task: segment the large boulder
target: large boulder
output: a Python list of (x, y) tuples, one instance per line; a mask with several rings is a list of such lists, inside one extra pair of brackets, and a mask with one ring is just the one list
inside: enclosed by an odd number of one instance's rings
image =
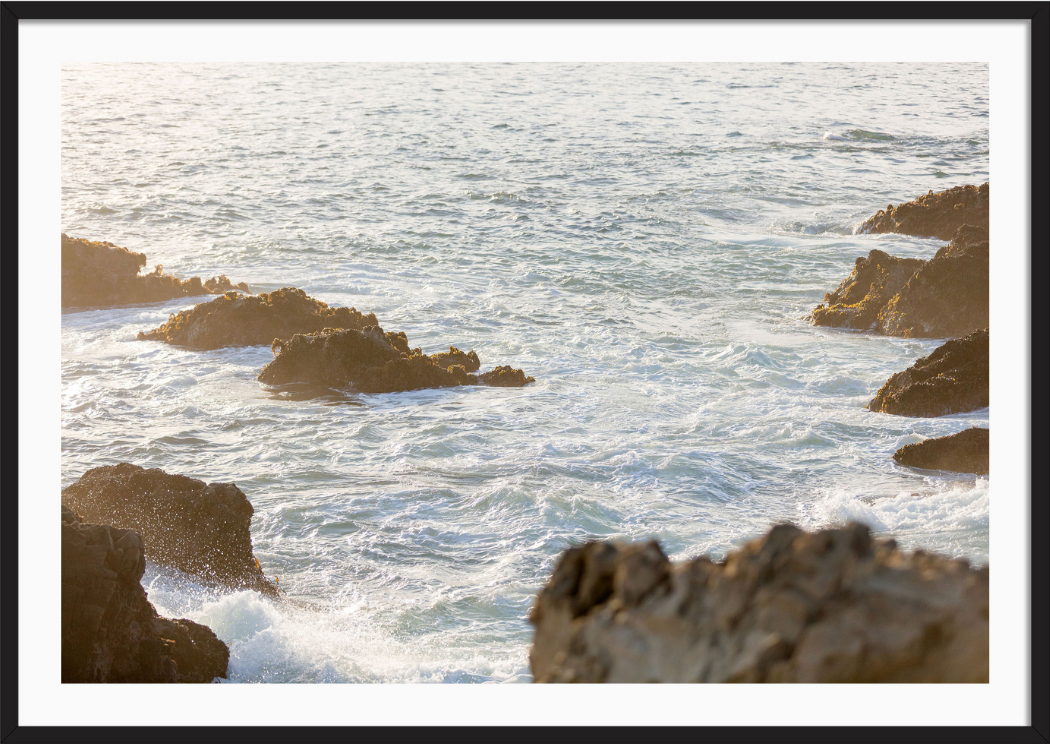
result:
[(918, 443), (905, 445), (894, 453), (893, 458), (899, 464), (910, 467), (985, 475), (989, 474), (989, 429), (974, 427), (949, 436), (930, 438)]
[(873, 249), (867, 258), (858, 257), (853, 271), (834, 292), (825, 294), (824, 302), (811, 312), (811, 321), (816, 325), (866, 330), (891, 336), (948, 338), (965, 335), (978, 328), (988, 327), (989, 318), (989, 248), (987, 227), (964, 225), (957, 230), (949, 245), (941, 248), (931, 260), (897, 258)]
[(871, 411), (915, 417), (933, 417), (970, 411), (989, 406), (989, 340), (988, 329), (975, 331), (964, 338), (949, 340), (927, 356), (919, 359), (909, 368), (890, 377), (866, 407)]
[(898, 293), (925, 262), (921, 259), (905, 259), (892, 256), (878, 249), (873, 249), (867, 258), (858, 256), (853, 270), (834, 292), (825, 294), (823, 303), (812, 311), (811, 317), (813, 324), (821, 326), (842, 327), (860, 330), (878, 330), (879, 312)]
[(924, 263), (879, 313), (877, 328), (881, 333), (894, 336), (948, 338), (964, 336), (978, 328), (988, 328), (989, 322), (989, 236), (987, 227), (964, 225), (957, 230), (949, 245), (940, 249), (932, 260)]
[(147, 469), (127, 463), (91, 469), (62, 492), (63, 501), (89, 521), (110, 524), (121, 529), (134, 530), (143, 536), (146, 558), (197, 576), (207, 582), (233, 588), (252, 589), (274, 596), (278, 593), (276, 583), (266, 578), (252, 550), (250, 523), (254, 509), (245, 496), (233, 483), (205, 483), (200, 480), (180, 475), (170, 475), (159, 469)]
[(301, 289), (288, 287), (255, 296), (241, 296), (234, 292), (170, 316), (168, 321), (152, 331), (138, 333), (138, 340), (157, 340), (201, 350), (232, 346), (271, 345), (275, 338), (287, 338), (295, 334), (317, 332), (327, 328), (359, 329), (378, 324), (375, 314), (364, 315), (354, 308), (332, 308), (325, 303), (310, 297)]
[(868, 683), (987, 682), (989, 677), (989, 569), (974, 570), (965, 562), (920, 552), (904, 553), (890, 540), (874, 540), (864, 525), (810, 532), (782, 524), (716, 563), (704, 557), (672, 565), (655, 542), (630, 544), (595, 542), (566, 551), (535, 602), (530, 620), (537, 627), (529, 661), (536, 682), (678, 683), (695, 682), (853, 682)]
[(297, 334), (289, 340), (275, 339), (271, 347), (275, 355), (274, 359), (264, 367), (257, 379), (268, 384), (300, 382), (329, 387), (347, 388), (364, 393), (382, 393), (468, 385), (483, 385), (519, 387), (535, 381), (519, 369), (503, 366), (479, 375), (472, 374), (463, 363), (443, 364), (448, 361), (466, 361), (475, 371), (481, 365), (474, 350), (465, 355), (453, 346), (448, 354), (430, 356), (422, 353), (420, 348), (410, 349), (405, 333), (384, 332), (381, 327), (374, 325), (361, 330), (326, 329), (319, 333)]
[(226, 675), (230, 650), (209, 628), (186, 619), (169, 619), (158, 616), (140, 582), (145, 566), (142, 537), (135, 531), (85, 523), (75, 512), (63, 505), (61, 540), (61, 643), (63, 683), (106, 682), (143, 683), (166, 682), (205, 683)]
[(897, 206), (889, 205), (886, 210), (881, 210), (864, 222), (857, 230), (861, 233), (895, 233), (938, 238), (949, 241), (961, 225), (967, 224), (989, 229), (989, 182), (979, 186), (969, 185), (956, 187), (935, 194), (931, 189), (928, 194)]
[(164, 273), (160, 264), (149, 274), (140, 275), (139, 270), (147, 264), (146, 256), (108, 242), (71, 238), (63, 233), (61, 239), (62, 283), (62, 307), (87, 307), (156, 302), (197, 295), (217, 294), (239, 290), (248, 292), (248, 285), (244, 283), (233, 285), (225, 275), (212, 278), (203, 283), (198, 276), (183, 281)]

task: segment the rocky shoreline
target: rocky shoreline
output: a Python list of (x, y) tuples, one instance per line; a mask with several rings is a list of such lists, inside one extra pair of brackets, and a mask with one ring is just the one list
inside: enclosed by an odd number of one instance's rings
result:
[(974, 427), (949, 436), (926, 439), (918, 443), (906, 445), (895, 452), (893, 458), (897, 463), (908, 467), (985, 475), (989, 475), (989, 429)]
[(158, 616), (140, 582), (145, 569), (145, 556), (142, 537), (135, 531), (88, 523), (63, 504), (61, 540), (62, 608), (61, 631), (61, 678), (63, 683), (205, 683), (227, 676), (229, 649), (209, 628), (186, 619), (171, 619)]
[(989, 676), (989, 570), (919, 551), (905, 554), (890, 540), (875, 540), (864, 525), (809, 532), (781, 524), (716, 563), (704, 557), (672, 565), (656, 543), (593, 542), (566, 551), (533, 605), (530, 620), (536, 628), (529, 664), (536, 682), (616, 683), (779, 682), (824, 683), (987, 683)]
[(224, 275), (203, 281), (197, 276), (184, 281), (163, 272), (161, 264), (154, 267), (154, 271), (143, 275), (138, 272), (148, 263), (145, 253), (137, 253), (109, 242), (73, 238), (61, 233), (62, 308), (80, 308), (157, 302), (183, 297), (220, 294), (233, 291), (249, 292), (248, 284), (242, 282), (235, 285)]

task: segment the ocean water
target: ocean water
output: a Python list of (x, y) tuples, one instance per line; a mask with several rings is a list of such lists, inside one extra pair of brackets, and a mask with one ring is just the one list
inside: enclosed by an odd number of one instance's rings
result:
[(936, 190), (988, 180), (988, 69), (978, 64), (400, 64), (70, 65), (63, 70), (63, 232), (129, 247), (178, 276), (225, 274), (262, 292), (293, 285), (333, 305), (353, 305), (430, 353), (454, 345), (479, 352), (483, 369), (511, 363), (537, 379), (525, 389), (465, 388), (380, 395), (267, 387), (254, 378), (272, 356), (268, 346), (199, 352), (134, 339), (195, 300), (62, 313), (62, 485), (91, 468), (123, 461), (240, 486), (255, 507), (252, 534), (257, 557), (286, 593), (280, 601), (200, 586), (186, 575), (150, 563), (143, 581), (159, 612), (204, 622), (231, 646), (230, 682), (528, 682), (529, 607), (563, 549), (589, 539), (657, 539), (672, 559), (721, 555), (785, 519), (812, 528), (859, 520), (904, 545), (988, 562), (988, 478), (905, 470), (890, 459), (898, 446), (988, 423), (988, 410), (931, 420), (870, 413), (863, 408), (886, 379), (937, 347), (942, 340), (885, 338), (810, 326), (805, 316), (872, 248), (929, 259), (943, 242), (904, 236), (854, 235), (855, 226), (876, 210)]

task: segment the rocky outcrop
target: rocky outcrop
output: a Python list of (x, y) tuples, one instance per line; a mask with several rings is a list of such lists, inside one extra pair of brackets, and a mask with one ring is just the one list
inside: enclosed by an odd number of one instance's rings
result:
[(333, 308), (296, 288), (288, 287), (271, 292), (247, 297), (231, 293), (170, 316), (168, 321), (152, 331), (138, 333), (138, 340), (156, 340), (201, 350), (232, 346), (269, 345), (277, 338), (286, 338), (298, 333), (313, 333), (326, 328), (361, 329), (378, 323), (375, 314), (364, 315), (354, 308)]
[(893, 375), (882, 387), (867, 407), (871, 411), (914, 417), (932, 417), (965, 412), (989, 406), (989, 335), (986, 329), (973, 332), (964, 338), (950, 340), (925, 357), (921, 358), (907, 370)]
[(534, 604), (530, 621), (537, 627), (529, 662), (536, 682), (800, 682), (921, 683), (989, 681), (989, 569), (973, 570), (967, 563), (921, 552), (905, 554), (890, 540), (874, 540), (865, 526), (857, 524), (811, 533), (782, 524), (716, 563), (704, 558), (672, 565), (655, 542), (627, 545), (597, 542), (566, 551)]
[(276, 583), (266, 578), (252, 551), (250, 522), (254, 509), (244, 494), (232, 483), (206, 483), (183, 475), (170, 475), (159, 469), (146, 469), (127, 463), (91, 469), (62, 492), (63, 501), (87, 520), (138, 532), (144, 540), (146, 557), (155, 562), (173, 567), (212, 583), (234, 588), (252, 589), (271, 595), (277, 595)]
[(910, 467), (985, 475), (989, 475), (989, 429), (973, 427), (949, 436), (927, 439), (921, 442), (903, 446), (894, 453), (893, 458), (899, 464)]
[(145, 567), (142, 537), (134, 531), (86, 523), (73, 511), (63, 505), (61, 541), (61, 623), (62, 683), (107, 682), (142, 683), (165, 682), (205, 683), (226, 675), (230, 650), (209, 628), (185, 619), (160, 618), (140, 583)]
[(410, 349), (405, 333), (384, 332), (381, 327), (374, 325), (359, 331), (326, 329), (320, 333), (297, 334), (289, 340), (275, 339), (271, 348), (276, 356), (261, 372), (257, 379), (268, 384), (299, 382), (338, 388), (347, 388), (364, 393), (383, 393), (467, 385), (522, 386), (535, 381), (519, 370), (503, 366), (479, 375), (472, 374), (464, 364), (443, 365), (440, 361), (467, 359), (475, 371), (481, 365), (474, 351), (465, 354), (451, 346), (449, 354), (426, 355), (418, 348)]
[(989, 249), (987, 228), (965, 225), (957, 230), (950, 244), (944, 247), (929, 261), (893, 257), (880, 250), (872, 250), (867, 258), (857, 258), (854, 270), (834, 292), (826, 294), (823, 303), (812, 311), (811, 320), (815, 325), (859, 329), (892, 336), (948, 338), (965, 335), (978, 328), (988, 327), (989, 317)]
[(989, 182), (979, 186), (969, 185), (956, 187), (936, 194), (931, 190), (928, 194), (895, 207), (891, 204), (868, 219), (858, 229), (858, 233), (896, 233), (949, 240), (962, 225), (972, 225), (989, 229)]
[(870, 252), (868, 258), (858, 257), (853, 271), (834, 292), (824, 294), (824, 303), (813, 310), (811, 317), (813, 324), (820, 326), (843, 327), (860, 330), (879, 330), (879, 313), (925, 263), (922, 259), (904, 259), (891, 256), (883, 251), (875, 249)]
[(86, 307), (156, 302), (197, 295), (218, 294), (234, 290), (250, 291), (246, 283), (234, 284), (224, 275), (202, 282), (198, 276), (184, 281), (164, 272), (158, 264), (151, 273), (142, 275), (138, 272), (147, 262), (146, 254), (136, 253), (112, 243), (72, 238), (63, 233), (61, 237), (62, 283), (62, 307)]

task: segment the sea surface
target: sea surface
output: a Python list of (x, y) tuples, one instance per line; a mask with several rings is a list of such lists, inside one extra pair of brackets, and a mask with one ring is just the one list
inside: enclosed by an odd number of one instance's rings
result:
[(231, 646), (229, 682), (528, 682), (529, 607), (564, 549), (590, 539), (657, 539), (672, 559), (724, 554), (784, 519), (812, 528), (859, 520), (904, 545), (988, 562), (988, 478), (902, 469), (890, 457), (902, 445), (988, 423), (988, 410), (926, 420), (870, 413), (864, 407), (887, 378), (943, 343), (812, 327), (806, 315), (874, 247), (900, 256), (930, 258), (944, 241), (853, 232), (870, 213), (928, 192), (989, 179), (988, 68), (977, 64), (80, 64), (63, 72), (62, 227), (68, 235), (124, 245), (179, 277), (226, 275), (258, 292), (294, 286), (332, 305), (356, 306), (427, 352), (476, 349), (486, 370), (500, 363), (522, 368), (537, 381), (521, 390), (474, 387), (378, 395), (268, 387), (254, 378), (273, 355), (268, 346), (197, 352), (135, 338), (203, 298), (62, 313), (62, 483), (67, 486), (92, 467), (125, 462), (237, 485), (252, 502), (254, 550), (267, 574), (280, 578), (282, 600), (203, 587), (177, 571), (150, 564), (142, 581), (159, 612), (204, 622)]

